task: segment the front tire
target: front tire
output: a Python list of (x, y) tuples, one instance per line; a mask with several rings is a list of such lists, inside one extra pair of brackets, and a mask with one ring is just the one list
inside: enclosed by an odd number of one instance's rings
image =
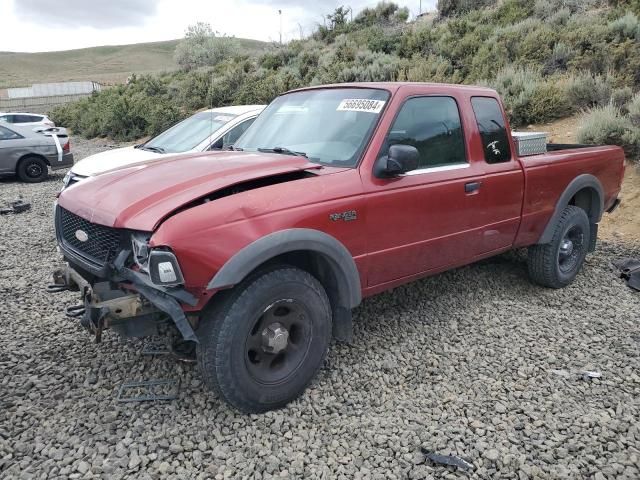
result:
[(20, 160), (16, 173), (19, 179), (27, 183), (38, 183), (44, 181), (48, 176), (48, 165), (42, 158), (35, 156), (29, 156)]
[(311, 274), (293, 267), (280, 267), (250, 277), (228, 293), (223, 292), (224, 298), (203, 314), (198, 332), (200, 342), (197, 348), (198, 363), (205, 384), (234, 407), (246, 413), (259, 413), (283, 407), (301, 394), (312, 380), (324, 361), (331, 337), (331, 307), (324, 288)]
[(535, 283), (550, 288), (562, 288), (572, 283), (582, 267), (590, 244), (591, 229), (588, 216), (584, 210), (578, 207), (570, 205), (565, 208), (556, 224), (551, 242), (547, 244), (535, 245), (529, 248), (528, 255), (528, 269), (530, 278)]

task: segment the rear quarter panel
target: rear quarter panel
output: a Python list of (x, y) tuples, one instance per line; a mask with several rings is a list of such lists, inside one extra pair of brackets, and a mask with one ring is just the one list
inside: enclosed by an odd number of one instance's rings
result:
[(582, 174), (590, 174), (596, 177), (602, 185), (605, 194), (604, 203), (605, 210), (610, 207), (620, 193), (624, 169), (624, 152), (620, 147), (607, 146), (593, 147), (567, 150), (520, 158), (525, 170), (525, 191), (521, 226), (514, 246), (519, 247), (534, 244), (538, 241), (555, 210), (558, 200), (572, 180)]

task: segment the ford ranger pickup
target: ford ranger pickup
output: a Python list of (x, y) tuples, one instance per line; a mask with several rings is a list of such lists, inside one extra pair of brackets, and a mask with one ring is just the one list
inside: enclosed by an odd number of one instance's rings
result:
[(105, 173), (70, 186), (59, 195), (55, 211), (56, 236), (66, 266), (56, 272), (50, 290), (80, 290), (84, 302), (67, 310), (98, 339), (106, 328), (131, 337), (165, 335), (193, 348), (205, 384), (233, 406), (245, 412), (260, 412), (284, 406), (303, 392), (322, 364), (332, 337), (343, 342), (352, 340), (352, 310), (365, 298), (417, 279), (519, 248), (528, 247), (528, 272), (534, 284), (556, 289), (570, 284), (582, 268), (586, 255), (595, 249), (598, 226), (604, 213), (616, 208), (624, 171), (624, 152), (616, 146), (548, 145), (540, 155), (519, 156), (500, 98), (494, 90), (467, 86), (409, 83), (363, 83), (313, 87), (289, 92), (276, 98), (229, 151), (156, 160)]

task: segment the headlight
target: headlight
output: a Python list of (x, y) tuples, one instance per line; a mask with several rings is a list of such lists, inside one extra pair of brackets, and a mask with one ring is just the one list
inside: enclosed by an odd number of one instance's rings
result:
[(148, 233), (142, 232), (137, 232), (132, 234), (131, 240), (132, 242), (132, 247), (133, 259), (142, 272), (148, 273), (149, 248), (148, 243), (150, 236)]
[(165, 250), (152, 250), (149, 255), (149, 274), (152, 282), (157, 285), (164, 286), (174, 286), (184, 284), (184, 279), (176, 257), (172, 252)]
[(71, 170), (69, 170), (66, 174), (63, 179), (63, 189), (67, 188), (72, 177), (73, 176)]

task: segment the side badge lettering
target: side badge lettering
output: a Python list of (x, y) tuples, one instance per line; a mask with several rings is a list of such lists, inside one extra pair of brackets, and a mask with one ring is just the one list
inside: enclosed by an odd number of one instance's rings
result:
[(347, 212), (337, 213), (333, 213), (329, 215), (329, 217), (333, 222), (337, 221), (342, 220), (346, 222), (357, 220), (357, 214), (356, 210), (345, 211)]

